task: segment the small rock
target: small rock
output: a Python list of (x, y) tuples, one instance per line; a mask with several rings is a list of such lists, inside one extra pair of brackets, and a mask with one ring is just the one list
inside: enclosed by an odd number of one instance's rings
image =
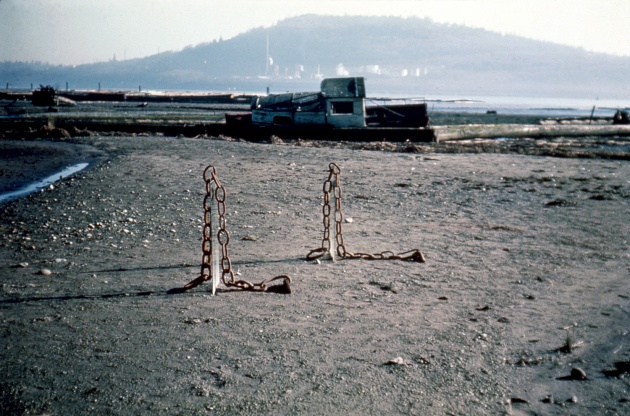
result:
[(523, 403), (525, 404), (530, 403), (526, 400), (521, 398), (515, 397), (513, 397), (509, 399), (509, 402), (512, 404), (519, 403)]
[(547, 206), (569, 207), (578, 205), (579, 204), (575, 201), (571, 201), (562, 199), (558, 199), (545, 203), (546, 207)]
[(576, 403), (578, 402), (578, 398), (574, 395), (572, 397), (567, 400), (567, 402), (572, 403)]
[(18, 264), (14, 267), (23, 268), (27, 268), (29, 265), (30, 264), (26, 262), (22, 262)]
[(397, 357), (393, 359), (386, 362), (385, 365), (405, 365), (407, 364), (403, 359), (402, 357)]
[(345, 217), (345, 222), (348, 223), (353, 223), (353, 218), (349, 217), (347, 217), (346, 219)]
[(581, 368), (576, 367), (571, 370), (571, 378), (575, 380), (588, 380), (588, 379), (585, 373)]
[(46, 276), (50, 276), (52, 273), (52, 271), (48, 269), (42, 269), (38, 271), (37, 274)]
[(542, 401), (543, 403), (547, 403), (551, 404), (555, 403), (555, 401), (553, 395), (547, 395)]

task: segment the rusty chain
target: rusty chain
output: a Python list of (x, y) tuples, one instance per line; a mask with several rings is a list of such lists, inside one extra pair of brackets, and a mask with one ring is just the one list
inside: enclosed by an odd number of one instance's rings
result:
[[(334, 215), (335, 227), (335, 240), (337, 247), (336, 251), (340, 258), (347, 259), (386, 260), (398, 260), (419, 262), (424, 264), (425, 260), (423, 253), (418, 248), (397, 254), (391, 251), (385, 251), (380, 253), (374, 254), (359, 252), (351, 253), (346, 249), (343, 238), (342, 229), (343, 215), (341, 205), (342, 190), (341, 181), (341, 171), (339, 167), (336, 163), (329, 163), (329, 175), (323, 185), (324, 201), (322, 210), (323, 214), (323, 221), (324, 229), (321, 247), (311, 250), (306, 257), (307, 260), (314, 260), (331, 253), (330, 225), (331, 213)], [(331, 206), (331, 191), (335, 199), (334, 208), (334, 214)]]
[[(213, 235), (212, 218), (212, 211), (213, 199), (217, 202), (218, 228), (216, 236), (221, 249), (221, 279), (226, 287), (234, 287), (249, 291), (266, 292), (291, 293), (291, 277), (283, 275), (267, 279), (259, 283), (251, 283), (245, 280), (236, 280), (229, 255), (229, 250), (228, 246), (230, 238), (226, 225), (226, 191), (216, 174), (216, 168), (210, 164), (204, 171), (203, 175), (206, 186), (206, 193), (203, 204), (204, 208), (204, 219), (201, 268), (199, 276), (184, 286), (183, 291), (193, 288), (204, 282), (219, 276), (212, 276), (212, 239)], [(272, 282), (280, 280), (284, 281), (280, 285), (268, 286)]]

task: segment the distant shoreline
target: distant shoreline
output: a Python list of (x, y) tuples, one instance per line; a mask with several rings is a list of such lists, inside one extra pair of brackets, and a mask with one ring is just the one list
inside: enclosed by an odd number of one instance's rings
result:
[[(105, 153), (91, 146), (79, 144), (83, 136), (159, 136), (213, 138), (209, 125), (216, 124), (211, 119), (222, 115), (203, 109), (198, 105), (191, 107), (184, 104), (152, 103), (142, 109), (133, 103), (81, 103), (74, 107), (60, 107), (59, 113), (46, 113), (44, 109), (36, 115), (9, 117), (0, 119), (0, 192), (15, 191), (77, 163), (88, 163), (92, 166), (106, 157)], [(527, 129), (536, 128), (542, 132), (567, 128), (563, 126), (540, 126), (544, 116), (529, 114), (509, 114), (501, 111), (484, 113), (442, 111), (430, 112), (431, 124), (436, 131), (438, 139), (455, 141), (459, 143), (424, 145), (413, 144), (410, 149), (426, 148), (434, 152), (481, 152), (522, 153), (568, 157), (599, 157), (629, 160), (628, 138), (615, 139), (609, 146), (604, 146), (592, 137), (574, 139), (558, 137), (549, 133), (547, 138), (556, 142), (543, 146), (532, 147), (531, 139), (533, 133)], [(313, 141), (312, 146), (374, 148), (384, 147), (384, 143), (340, 142), (325, 143)], [(503, 141), (492, 140), (498, 134), (502, 137), (521, 137), (517, 140)], [(410, 151), (390, 143), (388, 149), (395, 151)], [(607, 128), (603, 125), (596, 128)]]

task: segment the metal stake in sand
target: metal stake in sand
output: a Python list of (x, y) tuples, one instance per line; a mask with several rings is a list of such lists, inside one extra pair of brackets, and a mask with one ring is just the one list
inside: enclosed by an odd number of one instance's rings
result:
[[(323, 212), (323, 222), (324, 230), (321, 242), (321, 247), (311, 250), (306, 257), (307, 260), (314, 260), (322, 257), (327, 258), (335, 259), (335, 253), (342, 259), (388, 260), (396, 260), (411, 261), (423, 263), (425, 259), (421, 251), (417, 249), (410, 250), (402, 253), (396, 254), (390, 251), (373, 254), (358, 252), (354, 253), (347, 251), (344, 242), (342, 230), (343, 216), (341, 204), (342, 194), (340, 175), (341, 171), (339, 167), (336, 163), (329, 163), (329, 174), (323, 185), (324, 201), (322, 210)], [(331, 226), (331, 215), (334, 219), (334, 240), (331, 236), (330, 228)]]
[[(239, 288), (244, 290), (261, 292), (270, 291), (281, 293), (291, 293), (291, 278), (286, 275), (282, 275), (267, 279), (259, 283), (251, 283), (245, 280), (236, 280), (231, 264), (229, 253), (229, 246), (230, 236), (227, 229), (226, 216), (226, 191), (217, 177), (216, 170), (213, 166), (208, 166), (204, 171), (204, 178), (206, 185), (206, 195), (203, 202), (204, 210), (204, 221), (202, 247), (202, 258), (200, 275), (183, 287), (184, 291), (195, 287), (208, 280), (212, 279), (212, 292), (214, 296), (220, 278), (225, 286)], [(275, 281), (282, 281), (281, 285), (268, 286), (268, 284)], [(213, 223), (218, 225), (216, 233), (213, 233)], [(216, 202), (215, 209), (211, 209)]]
[[(211, 245), (212, 247), (212, 266), (211, 270), (212, 288), (212, 295), (214, 296), (216, 293), (216, 288), (218, 287), (220, 276), (219, 251), (219, 245), (218, 238), (215, 234), (212, 237), (213, 240)], [(218, 214), (218, 210), (213, 210), (211, 214), (211, 222), (215, 224), (219, 224)], [(211, 198), (216, 200), (216, 185), (211, 188)]]
[(214, 296), (216, 293), (216, 288), (218, 287), (219, 281), (219, 265), (218, 254), (219, 254), (217, 245), (215, 245), (213, 251), (212, 274), (212, 295)]
[[(330, 232), (328, 235), (328, 245), (329, 249), (328, 256), (324, 256), (330, 258), (334, 263), (336, 260), (336, 253), (338, 249), (338, 245), (337, 242), (339, 237), (337, 227), (335, 227), (334, 232), (334, 239)], [(334, 176), (331, 180), (331, 190), (333, 197), (331, 202), (334, 207), (340, 206), (340, 200), (339, 196), (340, 188), (338, 188), (337, 176)], [(335, 218), (338, 215), (342, 215), (340, 211), (335, 210)]]

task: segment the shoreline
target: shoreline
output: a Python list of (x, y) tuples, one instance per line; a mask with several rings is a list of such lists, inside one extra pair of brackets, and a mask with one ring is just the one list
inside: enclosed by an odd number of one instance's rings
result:
[[(543, 126), (530, 126), (522, 124), (503, 124), (494, 125), (448, 125), (435, 127), (436, 133), (441, 142), (429, 143), (364, 142), (358, 141), (346, 142), (342, 141), (292, 140), (285, 140), (278, 138), (261, 142), (298, 146), (337, 148), (349, 148), (380, 151), (422, 153), (504, 153), (576, 158), (598, 158), (622, 160), (630, 160), (630, 141), (627, 137), (603, 136), (597, 133), (606, 130), (606, 126), (592, 126), (593, 136), (577, 137), (554, 132), (548, 133), (555, 127)], [(108, 158), (107, 154), (93, 146), (82, 144), (80, 137), (76, 139), (62, 139), (52, 137), (16, 140), (0, 139), (0, 205), (16, 198), (3, 199), (2, 195), (21, 192), (25, 188), (34, 187), (44, 179), (63, 171), (78, 164), (88, 164), (81, 171), (89, 169)], [(533, 138), (538, 130), (548, 132), (544, 137)], [(221, 140), (213, 137), (200, 137), (209, 140)], [(630, 127), (623, 126), (621, 128), (630, 131)], [(224, 138), (230, 140), (238, 139)]]

